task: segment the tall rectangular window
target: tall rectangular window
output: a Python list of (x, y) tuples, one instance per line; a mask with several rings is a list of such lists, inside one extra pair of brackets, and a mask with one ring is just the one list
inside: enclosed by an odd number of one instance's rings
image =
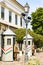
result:
[(20, 24), (22, 27), (22, 17), (20, 17)]
[(11, 45), (11, 39), (7, 39), (7, 45)]
[(17, 26), (17, 15), (15, 15), (15, 23)]
[(28, 41), (28, 45), (30, 45), (30, 41)]
[(9, 10), (9, 22), (11, 22), (12, 16), (11, 17), (12, 14)]
[(5, 8), (1, 7), (1, 18), (4, 19), (4, 9)]

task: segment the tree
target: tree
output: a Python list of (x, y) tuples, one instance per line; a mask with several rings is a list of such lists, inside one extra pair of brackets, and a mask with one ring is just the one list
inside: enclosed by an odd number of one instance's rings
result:
[(43, 36), (39, 34), (37, 34), (30, 30), (28, 30), (28, 33), (33, 37), (33, 41), (35, 45), (39, 48), (40, 46), (40, 48), (43, 47)]
[(43, 8), (37, 8), (39, 9), (35, 9), (37, 10), (31, 14), (32, 18), (31, 24), (32, 26), (32, 28), (36, 34), (37, 33), (43, 35)]
[(14, 31), (16, 34), (16, 39), (18, 43), (23, 43), (23, 38), (25, 35), (25, 29), (14, 29)]
[[(28, 34), (29, 34), (33, 37), (33, 41), (36, 46), (39, 47), (43, 47), (43, 36), (35, 33), (29, 29), (28, 30)], [(16, 41), (20, 44), (21, 43), (22, 45), (23, 41), (23, 38), (26, 34), (26, 29), (14, 29), (13, 31), (15, 32), (16, 36)]]

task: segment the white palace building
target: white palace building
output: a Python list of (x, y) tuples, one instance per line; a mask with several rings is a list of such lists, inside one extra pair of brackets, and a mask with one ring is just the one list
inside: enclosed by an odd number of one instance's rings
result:
[(24, 12), (24, 7), (19, 3), (15, 0), (2, 0), (0, 3), (0, 30), (4, 30), (9, 26), (12, 28), (21, 28), (25, 27), (25, 23), (22, 18), (21, 15), (22, 12)]
[[(12, 56), (11, 57), (13, 58), (13, 53), (9, 54), (7, 57), (6, 52), (9, 52), (9, 50), (8, 51), (6, 51), (8, 49), (13, 47), (9, 44), (7, 45), (6, 39), (7, 39), (6, 36), (4, 37), (5, 41), (3, 42), (3, 38), (2, 38), (3, 37), (2, 34), (3, 32), (6, 31), (8, 36), (10, 36), (10, 33), (11, 33), (11, 35), (14, 35), (14, 33), (11, 30), (13, 29), (16, 29), (16, 28), (24, 28), (25, 27), (25, 23), (21, 15), (22, 12), (24, 12), (24, 7), (19, 3), (16, 0), (0, 0), (0, 58), (2, 56), (2, 59), (4, 62), (5, 60), (7, 61), (6, 58), (10, 57), (11, 54), (12, 54)], [(10, 38), (8, 37), (8, 40), (9, 42), (12, 42), (13, 45), (13, 41), (10, 41)], [(12, 61), (13, 59), (9, 58), (8, 62), (9, 60)], [(8, 26), (11, 30), (7, 30), (8, 29)], [(5, 35), (6, 35), (6, 32)], [(8, 34), (9, 33), (9, 35)], [(5, 53), (3, 54), (3, 53)], [(5, 56), (6, 55), (6, 57)], [(7, 31), (6, 30), (7, 30)], [(5, 55), (4, 55), (5, 54)]]
[[(24, 12), (24, 7), (19, 3), (16, 0), (0, 0), (0, 56), (2, 58), (3, 61), (13, 61), (13, 40), (14, 39), (16, 34), (11, 31), (12, 29), (17, 29), (17, 28), (25, 28), (25, 23), (21, 15), (22, 12)], [(8, 29), (8, 26), (10, 29)], [(3, 36), (2, 36), (2, 33), (3, 33)], [(11, 52), (10, 54), (9, 52)], [(4, 32), (4, 31), (6, 31)], [(2, 37), (4, 37), (2, 38)], [(4, 43), (2, 44), (2, 43)], [(11, 29), (11, 30), (10, 29)], [(7, 31), (6, 30), (7, 30)], [(3, 40), (4, 40), (4, 41)]]

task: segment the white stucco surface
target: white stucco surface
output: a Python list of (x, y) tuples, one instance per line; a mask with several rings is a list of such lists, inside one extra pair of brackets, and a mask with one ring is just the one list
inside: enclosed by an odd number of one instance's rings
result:
[(4, 33), (3, 31), (3, 35), (17, 35), (8, 28)]
[[(2, 61), (13, 61), (13, 36), (5, 36), (4, 39), (4, 48), (5, 50), (3, 52)], [(7, 45), (7, 39), (11, 39), (11, 44), (9, 45)], [(12, 52), (9, 52), (10, 51)]]
[[(14, 33), (8, 28), (4, 33), (3, 31), (3, 35), (5, 35), (4, 37), (4, 41), (3, 45), (4, 43), (4, 48), (2, 48), (3, 53), (2, 57), (2, 61), (13, 61), (13, 41), (14, 35), (17, 35)], [(8, 40), (9, 38), (10, 42)]]
[[(32, 43), (33, 37), (28, 34), (27, 35), (27, 40), (28, 46), (26, 48), (25, 44), (26, 40), (26, 36), (22, 39), (25, 39), (23, 41), (24, 45), (23, 43), (24, 47), (24, 49), (23, 50), (25, 55), (25, 51), (26, 52), (28, 52), (28, 56), (29, 58), (32, 54)], [(30, 43), (29, 44), (29, 42), (30, 42)], [(27, 50), (28, 51), (26, 51), (26, 50)]]
[[(27, 34), (27, 38), (32, 39), (33, 37), (28, 34)], [(24, 37), (25, 39), (26, 37), (26, 36)]]

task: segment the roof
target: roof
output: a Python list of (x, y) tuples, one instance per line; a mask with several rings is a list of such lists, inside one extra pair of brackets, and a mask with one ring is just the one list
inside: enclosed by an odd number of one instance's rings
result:
[[(20, 6), (20, 10), (21, 8), (24, 12), (24, 6), (20, 4), (17, 0), (8, 0), (9, 1), (13, 3), (15, 5), (16, 4), (19, 8)], [(7, 0), (0, 0), (0, 2), (4, 2), (7, 1)]]
[(4, 33), (3, 31), (3, 35), (16, 35), (13, 31), (8, 28)]
[[(32, 39), (33, 37), (28, 34), (27, 34), (27, 38)], [(26, 37), (26, 36), (23, 38), (24, 40)]]
[(8, 0), (11, 1), (15, 4), (13, 5), (18, 4), (16, 5), (21, 7), (20, 8), (24, 10), (24, 6), (20, 4), (17, 0)]

